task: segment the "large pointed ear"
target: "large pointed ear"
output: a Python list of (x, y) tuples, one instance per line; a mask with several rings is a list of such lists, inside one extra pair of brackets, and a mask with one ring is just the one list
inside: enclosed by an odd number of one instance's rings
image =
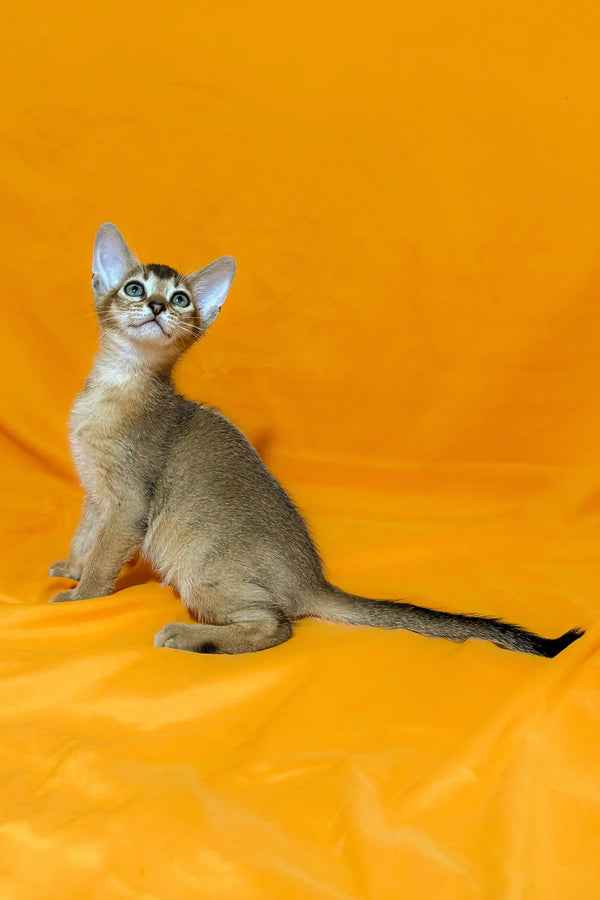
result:
[(130, 252), (128, 247), (116, 226), (111, 223), (105, 223), (100, 226), (96, 236), (93, 255), (93, 273), (92, 286), (97, 297), (109, 292), (122, 282), (126, 275), (135, 265), (137, 261)]
[(223, 256), (205, 267), (189, 275), (186, 280), (191, 284), (195, 304), (205, 325), (210, 325), (216, 318), (231, 286), (236, 270), (235, 260), (229, 256)]

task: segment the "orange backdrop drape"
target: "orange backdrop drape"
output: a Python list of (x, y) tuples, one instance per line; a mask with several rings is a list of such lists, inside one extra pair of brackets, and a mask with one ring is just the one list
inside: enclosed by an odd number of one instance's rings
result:
[[(599, 892), (600, 600), (600, 110), (598, 44), (600, 9), (590, 0), (335, 3), (149, 2), (22, 2), (4, 8), (0, 61), (3, 112), (0, 128), (1, 264), (0, 543), (0, 894), (4, 900), (216, 900), (223, 897), (358, 900), (595, 897)], [(475, 641), (459, 646), (413, 636), (303, 621), (291, 642), (264, 653), (239, 657), (206, 657), (152, 648), (152, 634), (167, 621), (186, 620), (177, 599), (140, 565), (129, 566), (112, 597), (56, 608), (45, 603), (65, 583), (45, 578), (47, 567), (67, 549), (80, 497), (68, 453), (65, 417), (92, 361), (97, 336), (89, 283), (93, 234), (103, 220), (115, 221), (141, 258), (191, 270), (226, 252), (238, 259), (238, 277), (217, 324), (179, 369), (179, 384), (189, 396), (218, 405), (243, 428), (307, 514), (333, 581), (357, 592), (506, 617), (551, 636), (581, 624), (588, 634), (553, 662), (511, 653)]]

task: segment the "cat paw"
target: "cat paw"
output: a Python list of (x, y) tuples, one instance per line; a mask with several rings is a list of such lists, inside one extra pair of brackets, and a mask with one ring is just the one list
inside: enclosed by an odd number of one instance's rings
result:
[(48, 572), (48, 577), (63, 577), (78, 581), (80, 576), (79, 572), (74, 571), (72, 566), (69, 566), (69, 559), (61, 560), (54, 563), (50, 568)]
[(77, 595), (76, 590), (78, 589), (74, 588), (72, 589), (60, 592), (50, 599), (48, 602), (51, 603), (63, 602), (80, 600), (81, 598)]
[(176, 649), (189, 650), (189, 630), (191, 626), (181, 623), (168, 623), (154, 636), (154, 647), (164, 647)]

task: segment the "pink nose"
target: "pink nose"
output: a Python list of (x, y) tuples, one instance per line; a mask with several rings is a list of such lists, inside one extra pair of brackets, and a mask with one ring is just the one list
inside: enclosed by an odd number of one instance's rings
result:
[(148, 301), (148, 305), (156, 318), (160, 312), (164, 311), (166, 307), (164, 301), (153, 298)]

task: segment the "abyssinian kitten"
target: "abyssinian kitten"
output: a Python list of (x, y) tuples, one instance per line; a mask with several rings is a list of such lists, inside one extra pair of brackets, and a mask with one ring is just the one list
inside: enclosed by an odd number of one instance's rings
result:
[(551, 640), (495, 619), (437, 611), (402, 602), (369, 599), (347, 593), (327, 582), (318, 553), (300, 513), (241, 432), (217, 410), (182, 398), (175, 390), (172, 379), (174, 365), (216, 319), (235, 275), (235, 260), (226, 256), (187, 276), (165, 265), (143, 265), (134, 258), (114, 224), (102, 224), (94, 245), (92, 285), (101, 332), (100, 348), (92, 370), (74, 404), (69, 425), (72, 451), (85, 494), (81, 521), (72, 540), (69, 557), (54, 564), (48, 574), (78, 580), (78, 586), (55, 595), (50, 602), (87, 599), (109, 594), (123, 565), (139, 550), (165, 583), (172, 585), (196, 624), (167, 624), (155, 635), (155, 646), (207, 653), (240, 653), (267, 649), (291, 638), (293, 621), (303, 617), (318, 617), (352, 625), (402, 629), (461, 642), (473, 637), (488, 640), (502, 647), (552, 658), (582, 634), (577, 628)]

